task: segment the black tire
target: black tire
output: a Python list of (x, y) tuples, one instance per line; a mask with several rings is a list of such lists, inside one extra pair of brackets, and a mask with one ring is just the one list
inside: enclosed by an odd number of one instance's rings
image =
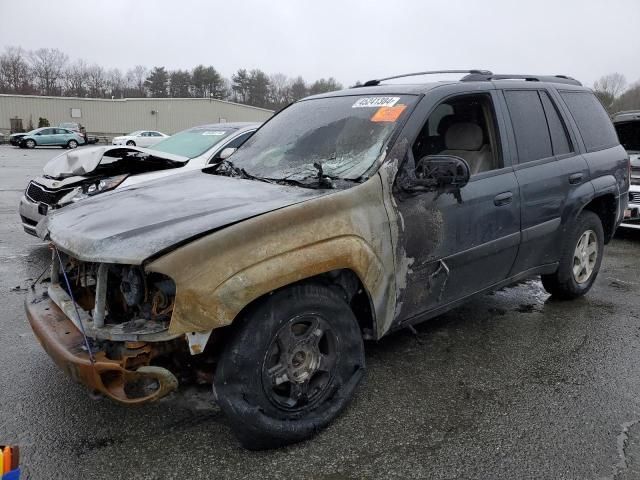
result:
[(329, 424), (348, 404), (365, 371), (364, 345), (357, 321), (349, 306), (339, 294), (322, 285), (307, 284), (295, 286), (273, 293), (246, 310), (236, 321), (221, 353), (214, 378), (214, 394), (221, 408), (230, 420), (232, 429), (243, 446), (253, 450), (275, 448), (307, 439)]
[(129, 146), (136, 146), (136, 143), (134, 141), (130, 140), (126, 142), (126, 145)]
[(78, 147), (78, 142), (74, 140), (69, 140), (67, 143), (66, 147), (70, 149), (74, 149)]
[(24, 142), (25, 149), (26, 148), (31, 149), (35, 148), (36, 144), (35, 140), (31, 139), (29, 139)]
[[(552, 274), (541, 276), (542, 283), (546, 291), (559, 299), (574, 299), (584, 295), (590, 290), (597, 276), (602, 260), (604, 249), (604, 233), (600, 218), (593, 212), (585, 210), (581, 212), (572, 226), (564, 237), (558, 270)], [(590, 236), (589, 232), (593, 232), (595, 236), (594, 244), (597, 245), (597, 251), (585, 258), (594, 258), (592, 269), (586, 278), (579, 282), (574, 271), (574, 267), (580, 271), (580, 261), (576, 254), (580, 240), (586, 235)], [(582, 270), (585, 276), (588, 270)]]

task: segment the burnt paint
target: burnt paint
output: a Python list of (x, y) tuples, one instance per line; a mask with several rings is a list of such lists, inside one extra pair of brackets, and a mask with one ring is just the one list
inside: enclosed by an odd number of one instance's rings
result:
[(49, 221), (50, 237), (58, 247), (81, 260), (96, 262), (133, 264), (141, 264), (148, 258), (183, 242), (233, 223), (280, 208), (327, 194), (334, 191), (307, 189), (207, 174), (196, 170), (99, 195), (70, 206), (54, 214)]

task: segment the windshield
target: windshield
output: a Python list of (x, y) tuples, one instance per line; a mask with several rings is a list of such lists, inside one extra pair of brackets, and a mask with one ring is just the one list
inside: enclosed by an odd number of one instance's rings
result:
[(327, 177), (354, 180), (363, 178), (385, 151), (388, 141), (416, 100), (415, 96), (356, 96), (334, 97), (302, 101), (294, 104), (277, 115), (254, 134), (233, 156), (233, 165), (252, 176), (276, 180), (297, 180), (318, 176), (320, 169)]
[(142, 133), (144, 131), (135, 131), (133, 132), (132, 132), (126, 135), (127, 136), (136, 136)]
[(214, 125), (198, 127), (183, 131), (161, 141), (149, 149), (179, 155), (189, 158), (194, 158), (204, 153), (225, 138), (237, 130), (235, 129), (220, 127)]
[(633, 121), (629, 122), (622, 122), (614, 124), (621, 145), (628, 151), (640, 151), (640, 121)]

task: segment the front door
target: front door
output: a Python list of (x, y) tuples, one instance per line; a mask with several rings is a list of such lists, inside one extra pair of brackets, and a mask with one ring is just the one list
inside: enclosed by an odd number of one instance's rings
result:
[(52, 128), (47, 128), (42, 130), (41, 130), (37, 136), (37, 140), (38, 145), (50, 145), (55, 144), (55, 130)]
[(520, 210), (518, 185), (512, 167), (504, 162), (506, 145), (503, 141), (499, 126), (503, 119), (495, 113), (495, 92), (491, 92), (457, 95), (443, 99), (440, 104), (429, 110), (426, 121), (407, 155), (404, 168), (410, 170), (421, 157), (435, 154), (454, 155), (467, 160), (472, 174), (469, 183), (461, 189), (458, 199), (452, 194), (423, 193), (413, 194), (404, 192), (397, 181), (393, 192), (403, 228), (400, 234), (397, 263), (398, 306), (396, 316), (401, 322), (440, 308), (506, 279), (516, 257), (520, 239)]

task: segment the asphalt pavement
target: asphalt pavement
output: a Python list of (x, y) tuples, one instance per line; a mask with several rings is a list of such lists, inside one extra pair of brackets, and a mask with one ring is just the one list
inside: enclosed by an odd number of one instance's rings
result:
[(568, 302), (551, 301), (537, 279), (479, 298), (439, 318), (418, 326), (416, 335), (406, 330), (367, 345), (367, 377), (347, 411), (319, 436), (301, 444), (275, 451), (251, 452), (239, 448), (222, 413), (211, 403), (209, 390), (191, 387), (150, 405), (135, 408), (120, 406), (103, 399), (93, 399), (54, 365), (32, 335), (23, 310), (24, 291), (49, 263), (47, 245), (22, 232), (17, 211), (18, 200), (26, 184), (59, 149), (22, 150), (0, 145), (0, 444), (17, 444), (21, 447), (23, 478), (38, 479), (165, 479), (169, 478), (300, 479), (523, 479), (527, 478), (580, 479), (639, 479), (640, 467), (640, 232), (622, 232), (607, 246), (602, 267), (594, 287), (584, 299)]

